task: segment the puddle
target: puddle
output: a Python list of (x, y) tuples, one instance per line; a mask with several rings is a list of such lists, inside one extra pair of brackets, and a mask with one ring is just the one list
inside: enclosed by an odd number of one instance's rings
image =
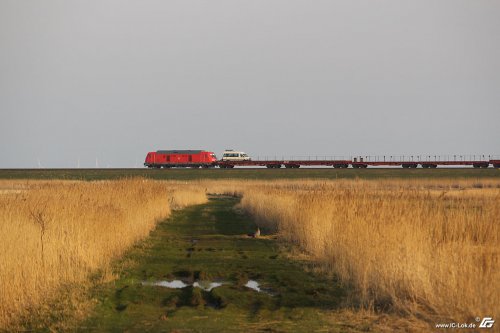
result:
[[(174, 289), (179, 289), (191, 286), (191, 284), (187, 284), (180, 280), (174, 280), (172, 281), (161, 281), (153, 282), (143, 281), (141, 285), (150, 286), (159, 286)], [(215, 288), (222, 286), (225, 283), (223, 282), (198, 281), (192, 284), (193, 287), (203, 289), (201, 290), (210, 291)]]
[[(199, 288), (205, 291), (209, 292), (213, 289), (229, 283), (222, 281), (218, 282), (204, 281), (197, 281), (192, 284), (188, 284), (180, 280), (173, 280), (171, 281), (158, 281), (154, 282), (144, 281), (141, 284), (145, 286), (157, 286), (169, 288), (174, 289), (180, 289), (191, 286), (195, 288)], [(255, 291), (260, 293), (264, 293), (273, 296), (277, 295), (272, 290), (261, 288), (259, 283), (254, 280), (249, 280), (244, 286)]]
[(175, 289), (185, 288), (185, 287), (189, 286), (189, 285), (180, 280), (174, 280), (172, 281), (167, 281), (147, 282), (142, 282), (142, 285), (151, 286), (158, 286)]
[(245, 285), (245, 287), (252, 289), (258, 292), (261, 292), (261, 290), (257, 281), (253, 280), (249, 280)]
[(203, 281), (193, 282), (193, 287), (196, 287), (202, 289), (206, 291), (210, 291), (215, 288), (222, 286), (224, 284), (221, 282), (217, 282)]
[(268, 289), (264, 289), (260, 288), (259, 284), (257, 281), (253, 280), (249, 280), (245, 285), (245, 287), (256, 291), (260, 293), (261, 292), (267, 294), (271, 296), (275, 296), (277, 294)]

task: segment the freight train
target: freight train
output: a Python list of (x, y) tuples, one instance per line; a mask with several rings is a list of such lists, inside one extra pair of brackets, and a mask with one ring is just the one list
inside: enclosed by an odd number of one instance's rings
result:
[(253, 160), (246, 153), (230, 150), (226, 150), (223, 154), (223, 158), (219, 161), (213, 152), (201, 150), (159, 150), (147, 154), (144, 166), (151, 168), (170, 168), (174, 167), (207, 168), (219, 167), (222, 168), (233, 168), (236, 166), (264, 166), (268, 168), (298, 168), (301, 166), (331, 166), (335, 168), (366, 168), (369, 166), (399, 166), (405, 168), (416, 168), (420, 166), (423, 168), (435, 168), (439, 166), (471, 166), (475, 168), (487, 168), (491, 165), (495, 168), (500, 168), (500, 157), (496, 157), (481, 155), (474, 155), (468, 156), (456, 155), (443, 157), (439, 156), (406, 156), (352, 157), (348, 159), (338, 158), (278, 159)]

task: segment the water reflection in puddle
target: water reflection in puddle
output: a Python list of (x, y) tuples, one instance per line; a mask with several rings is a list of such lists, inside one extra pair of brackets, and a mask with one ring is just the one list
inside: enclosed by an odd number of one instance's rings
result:
[(151, 286), (158, 286), (175, 289), (185, 288), (185, 287), (189, 286), (189, 285), (180, 280), (174, 280), (172, 281), (167, 281), (147, 282), (142, 282), (142, 285)]
[(261, 290), (257, 281), (253, 280), (249, 280), (245, 285), (245, 287), (252, 289), (258, 292), (261, 292)]
[(249, 280), (245, 285), (245, 287), (249, 288), (258, 292), (267, 294), (271, 296), (276, 296), (276, 293), (270, 289), (266, 288), (261, 288), (259, 283), (257, 281), (253, 280)]
[[(169, 288), (174, 289), (179, 289), (191, 286), (191, 284), (187, 284), (180, 280), (174, 280), (170, 281), (159, 281), (153, 282), (143, 281), (141, 285), (150, 286), (157, 286)], [(206, 291), (210, 291), (215, 288), (222, 286), (225, 283), (221, 282), (199, 281), (192, 283), (192, 286), (198, 288), (202, 289)]]
[(215, 288), (222, 286), (224, 284), (221, 282), (217, 282), (203, 281), (193, 282), (193, 287), (201, 288), (202, 289), (206, 291), (210, 291)]
[[(147, 286), (157, 286), (169, 288), (174, 289), (179, 289), (191, 286), (195, 288), (199, 288), (205, 291), (209, 292), (213, 289), (221, 286), (225, 284), (231, 284), (223, 281), (219, 282), (203, 281), (197, 281), (192, 284), (188, 284), (180, 280), (173, 280), (171, 281), (158, 281), (154, 282), (144, 281), (143, 280), (142, 285)], [(253, 280), (249, 280), (244, 286), (257, 292), (261, 293), (261, 292), (272, 296), (277, 295), (270, 290), (266, 289), (262, 289), (257, 281)]]

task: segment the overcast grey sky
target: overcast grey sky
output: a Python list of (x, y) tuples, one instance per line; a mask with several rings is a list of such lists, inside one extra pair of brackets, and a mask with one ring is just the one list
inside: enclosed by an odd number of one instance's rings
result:
[(70, 167), (94, 167), (97, 156), (100, 166), (129, 167), (142, 165), (146, 152), (161, 149), (207, 149), (219, 154), (226, 148), (242, 149), (251, 155), (307, 155), (483, 153), (500, 155), (500, 1), (463, 0), (323, 1), (265, 0), (159, 1), (38, 1), (0, 0), (0, 167), (38, 167)]

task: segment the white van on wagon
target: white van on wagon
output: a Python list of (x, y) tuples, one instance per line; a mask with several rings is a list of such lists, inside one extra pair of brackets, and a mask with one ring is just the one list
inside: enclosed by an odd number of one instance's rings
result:
[(246, 153), (239, 151), (229, 150), (225, 150), (222, 155), (222, 161), (250, 161), (251, 159)]

